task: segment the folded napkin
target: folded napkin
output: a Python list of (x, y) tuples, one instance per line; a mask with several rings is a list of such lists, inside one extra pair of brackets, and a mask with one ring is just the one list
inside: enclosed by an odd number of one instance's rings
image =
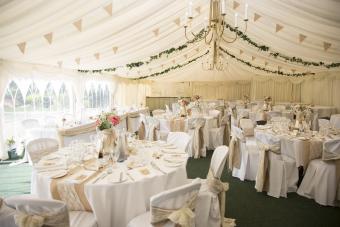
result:
[(94, 174), (96, 172), (90, 171), (89, 171), (86, 170), (82, 171), (71, 178), (66, 180), (68, 181), (66, 182), (73, 183), (80, 183), (86, 180)]
[(39, 172), (54, 171), (63, 169), (67, 169), (67, 167), (66, 163), (56, 163), (47, 165), (41, 164), (40, 163), (36, 165), (35, 164), (34, 169), (35, 169)]

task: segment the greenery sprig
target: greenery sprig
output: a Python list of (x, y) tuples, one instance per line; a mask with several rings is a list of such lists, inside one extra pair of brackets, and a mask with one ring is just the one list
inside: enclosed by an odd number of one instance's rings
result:
[(149, 75), (143, 76), (136, 78), (132, 79), (134, 80), (138, 80), (145, 79), (151, 77), (156, 77), (170, 72), (171, 71), (175, 70), (179, 68), (181, 68), (190, 64), (196, 61), (209, 53), (209, 50), (203, 54), (192, 59), (185, 63), (181, 64), (177, 64), (176, 66), (172, 66), (162, 71), (153, 73)]
[(251, 45), (255, 47), (260, 51), (269, 52), (270, 56), (274, 57), (275, 58), (280, 58), (285, 61), (288, 61), (294, 63), (300, 64), (306, 66), (325, 67), (329, 69), (332, 68), (340, 67), (340, 62), (335, 62), (327, 64), (327, 63), (321, 61), (319, 62), (303, 60), (302, 58), (293, 56), (288, 56), (278, 52), (274, 51), (268, 46), (259, 44), (254, 41), (241, 31), (238, 30), (233, 27), (229, 24), (226, 23), (226, 28), (230, 30), (232, 32), (236, 33), (238, 37), (239, 37), (250, 44)]
[(278, 70), (271, 70), (264, 67), (258, 66), (256, 66), (247, 61), (244, 60), (237, 57), (221, 47), (219, 49), (224, 53), (240, 62), (249, 67), (259, 70), (269, 73), (270, 73), (287, 76), (298, 77), (310, 75), (314, 75), (315, 73), (308, 72), (298, 73), (288, 73)]

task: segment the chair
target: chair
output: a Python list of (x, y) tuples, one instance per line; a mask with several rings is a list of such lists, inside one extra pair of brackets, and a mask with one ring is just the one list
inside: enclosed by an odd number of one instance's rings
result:
[(68, 146), (71, 142), (75, 140), (79, 140), (90, 141), (90, 136), (96, 134), (96, 124), (95, 122), (92, 122), (84, 124), (68, 128), (59, 128), (58, 130), (59, 144), (60, 147)]
[(134, 132), (138, 131), (139, 124), (140, 120), (140, 114), (137, 110), (136, 112), (132, 112), (128, 114), (127, 120), (127, 124), (128, 132), (132, 133), (136, 133)]
[(333, 114), (335, 115), (331, 115), (330, 122), (331, 126), (336, 129), (340, 130), (340, 114)]
[(286, 110), (286, 106), (284, 105), (274, 105), (273, 107), (273, 111), (277, 111), (282, 112), (282, 111)]
[[(140, 215), (131, 220), (126, 227), (151, 227), (159, 225), (165, 227), (186, 226), (191, 227), (196, 226), (196, 227), (200, 226), (204, 227), (200, 223), (200, 215), (195, 215), (195, 211), (197, 208), (198, 196), (199, 190), (201, 186), (201, 182), (198, 179), (190, 183), (164, 192), (163, 192), (151, 197), (150, 202), (150, 211)], [(182, 215), (176, 215), (181, 211), (186, 213)], [(189, 225), (185, 225), (186, 222)], [(179, 222), (181, 221), (185, 223)]]
[[(57, 200), (45, 200), (36, 198), (30, 195), (17, 195), (5, 199), (4, 201), (6, 205), (16, 210), (14, 217), (17, 223), (25, 223), (28, 227), (27, 223), (33, 220), (37, 221), (44, 226), (56, 226), (85, 227), (97, 227), (97, 223), (94, 214), (90, 212), (80, 211), (73, 211), (69, 212), (65, 203)], [(26, 217), (34, 215), (34, 218), (28, 218)], [(19, 224), (18, 226), (24, 226)]]
[(328, 129), (332, 126), (331, 125), (330, 120), (324, 119), (318, 119), (319, 130)]
[(215, 150), (211, 159), (209, 170), (207, 177), (207, 179), (202, 181), (202, 185), (200, 191), (200, 195), (210, 198), (207, 202), (208, 206), (210, 201), (210, 206), (204, 209), (209, 209), (208, 214), (204, 214), (209, 216), (203, 220), (207, 220), (204, 226), (214, 227), (227, 226), (235, 226), (235, 220), (226, 218), (224, 218), (225, 212), (225, 194), (229, 187), (228, 183), (224, 183), (220, 180), (228, 155), (229, 150), (227, 146), (218, 146)]
[(189, 146), (189, 144), (191, 140), (191, 138), (187, 133), (183, 132), (169, 132), (167, 139), (167, 143), (173, 144), (174, 145), (178, 148), (182, 150), (187, 151)]
[(339, 205), (340, 199), (340, 180), (339, 182), (340, 174), (340, 139), (335, 140), (329, 140), (324, 143), (322, 159), (315, 159), (310, 162), (304, 177), (299, 188), (296, 192), (300, 195), (308, 198), (312, 198), (319, 204), (326, 206), (332, 206)]
[(242, 129), (245, 136), (248, 137), (254, 136), (254, 126), (251, 120), (249, 119), (240, 119), (240, 128)]
[(17, 225), (15, 223), (14, 218), (15, 210), (11, 208), (6, 205), (1, 197), (0, 198), (0, 226), (9, 227), (17, 227)]
[(221, 119), (220, 122), (220, 126), (217, 128), (213, 128), (209, 129), (209, 143), (207, 146), (209, 150), (211, 150), (223, 145), (227, 145), (229, 144), (230, 130), (229, 121), (229, 117), (228, 115), (224, 115)]
[(192, 137), (191, 152), (189, 152), (189, 156), (193, 156), (195, 158), (205, 157), (206, 155), (206, 145), (204, 139), (204, 133), (203, 131), (205, 123), (205, 119), (203, 118), (190, 118), (188, 121), (188, 132), (191, 137)]
[(153, 116), (161, 115), (166, 113), (166, 111), (162, 109), (155, 109), (157, 110), (153, 110), (152, 113)]
[(221, 112), (218, 110), (212, 109), (214, 110), (209, 110), (209, 116), (210, 116), (214, 117), (217, 121), (217, 126), (220, 127), (221, 119)]
[(151, 141), (156, 141), (160, 139), (160, 135), (159, 131), (160, 127), (160, 121), (154, 117), (146, 116), (145, 119), (145, 139)]
[(59, 145), (58, 140), (49, 138), (41, 138), (37, 139), (34, 139), (30, 141), (26, 144), (25, 150), (26, 150), (28, 156), (28, 160), (31, 165), (37, 163), (42, 157), (54, 152), (58, 150)]
[(267, 195), (278, 198), (281, 196), (286, 198), (288, 192), (295, 192), (297, 188), (298, 176), (298, 169), (294, 160), (285, 155), (281, 155), (281, 142), (279, 137), (273, 136), (266, 136), (264, 137), (258, 137), (256, 142), (259, 152), (259, 159), (258, 170), (257, 170), (255, 187), (258, 192), (267, 191)]
[(255, 180), (258, 167), (259, 157), (259, 153), (256, 142), (254, 137), (245, 137), (244, 132), (240, 128), (232, 126), (232, 138), (230, 142), (229, 148), (229, 152), (233, 152), (232, 156), (233, 157), (229, 156), (229, 168), (232, 172), (232, 176), (238, 178), (243, 181), (245, 180)]
[(119, 124), (114, 127), (120, 131), (124, 131), (128, 130), (127, 124), (127, 120), (128, 116), (127, 114), (123, 114), (119, 116), (120, 120)]

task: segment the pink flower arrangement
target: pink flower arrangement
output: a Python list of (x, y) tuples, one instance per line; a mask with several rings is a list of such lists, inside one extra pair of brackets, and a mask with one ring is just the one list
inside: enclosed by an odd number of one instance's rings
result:
[(120, 123), (120, 119), (118, 115), (117, 115), (113, 112), (109, 112), (111, 113), (103, 113), (100, 115), (99, 116), (96, 121), (96, 125), (99, 130), (109, 129), (119, 124)]

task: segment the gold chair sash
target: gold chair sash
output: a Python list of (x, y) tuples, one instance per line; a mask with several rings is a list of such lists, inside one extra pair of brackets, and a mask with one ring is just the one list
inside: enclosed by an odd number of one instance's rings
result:
[(58, 134), (60, 148), (64, 146), (64, 137), (67, 136), (73, 136), (90, 132), (96, 131), (96, 124), (94, 121), (93, 123), (82, 125), (71, 128), (62, 129), (58, 129)]
[(257, 140), (257, 144), (259, 149), (259, 164), (256, 177), (255, 189), (259, 192), (262, 192), (266, 183), (267, 174), (268, 164), (268, 152), (270, 151), (279, 154), (280, 152), (280, 146), (275, 144), (275, 145), (264, 144), (258, 141)]
[(145, 123), (142, 121), (140, 124), (138, 132), (138, 136), (140, 140), (144, 140), (145, 138)]
[(33, 214), (29, 214), (19, 211), (18, 210), (14, 216), (15, 224), (19, 227), (32, 227), (53, 226), (57, 226), (61, 227), (62, 226), (69, 227), (69, 218), (68, 214), (62, 213), (55, 214), (51, 213)]
[(174, 223), (179, 225), (182, 227), (190, 227), (192, 226), (195, 215), (194, 211), (198, 194), (199, 193), (194, 193), (191, 197), (184, 205), (184, 206), (178, 209), (166, 209), (153, 206), (151, 208), (151, 224), (158, 224), (167, 220), (169, 220)]
[(232, 137), (229, 144), (229, 150), (228, 163), (228, 167), (230, 171), (232, 171), (234, 167), (235, 168), (239, 169), (241, 164), (241, 158), (240, 143), (240, 139), (236, 137), (238, 136), (232, 135)]
[(193, 147), (192, 147), (194, 154), (194, 158), (196, 159), (201, 157), (202, 155), (202, 149), (204, 149), (204, 138), (203, 129), (205, 122), (202, 122), (204, 123), (198, 121), (194, 126), (193, 139)]

